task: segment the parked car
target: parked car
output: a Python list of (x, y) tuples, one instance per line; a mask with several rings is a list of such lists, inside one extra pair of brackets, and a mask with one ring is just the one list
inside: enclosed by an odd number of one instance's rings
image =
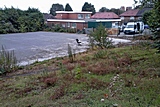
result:
[(134, 23), (130, 23), (132, 22), (128, 23), (124, 29), (123, 33), (124, 31), (124, 34), (134, 34), (135, 32), (135, 23), (133, 22)]
[(125, 27), (123, 32), (125, 33), (123, 34), (132, 34), (139, 33), (143, 32), (144, 28), (144, 23), (142, 22), (128, 22), (126, 26), (127, 27)]

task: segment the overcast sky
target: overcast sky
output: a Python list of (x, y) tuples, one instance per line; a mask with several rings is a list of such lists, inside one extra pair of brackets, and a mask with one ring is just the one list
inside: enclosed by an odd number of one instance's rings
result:
[(98, 10), (102, 7), (105, 7), (109, 9), (112, 8), (120, 8), (122, 6), (126, 6), (124, 7), (132, 6), (133, 8), (134, 0), (0, 0), (0, 8), (4, 8), (5, 5), (8, 9), (9, 8), (12, 6), (15, 8), (18, 8), (22, 10), (27, 10), (29, 6), (30, 7), (37, 8), (42, 12), (45, 13), (49, 13), (50, 7), (51, 9), (52, 4), (58, 3), (63, 5), (65, 8), (66, 3), (69, 3), (73, 10), (74, 11), (81, 11), (82, 7), (83, 6), (85, 2), (91, 3), (95, 7), (96, 11), (100, 11)]

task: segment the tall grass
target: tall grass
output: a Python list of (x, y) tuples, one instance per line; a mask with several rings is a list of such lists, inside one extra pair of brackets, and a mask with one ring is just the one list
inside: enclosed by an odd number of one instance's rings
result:
[(70, 62), (73, 62), (74, 61), (72, 49), (70, 45), (68, 43), (68, 55)]
[(0, 74), (6, 74), (7, 72), (11, 72), (11, 71), (16, 69), (18, 67), (17, 63), (17, 59), (15, 55), (14, 50), (10, 51), (7, 51), (3, 45), (0, 51)]

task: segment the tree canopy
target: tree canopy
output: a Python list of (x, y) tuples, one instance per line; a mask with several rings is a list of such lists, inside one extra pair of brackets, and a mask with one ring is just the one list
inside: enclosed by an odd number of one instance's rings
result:
[(119, 9), (114, 9), (116, 8), (109, 9), (105, 7), (103, 7), (98, 11), (101, 12), (113, 12), (118, 15), (123, 13), (125, 11), (123, 11)]
[(28, 32), (38, 31), (43, 30), (44, 24), (44, 20), (43, 15), (38, 9), (32, 8), (27, 8), (29, 9), (25, 11), (19, 10), (21, 9), (16, 9), (12, 7), (10, 8), (0, 9), (0, 34), (11, 33)]
[[(140, 0), (140, 1), (142, 5), (142, 6), (146, 6), (147, 3), (147, 5), (150, 4), (154, 7), (153, 8), (150, 12), (143, 15), (143, 20), (144, 18), (146, 22), (144, 23), (147, 23), (149, 26), (152, 32), (154, 33), (155, 45), (159, 52), (160, 52), (160, 4), (159, 0), (153, 0), (155, 1), (151, 0)], [(137, 2), (139, 1), (135, 0), (133, 1)], [(146, 18), (144, 17), (149, 16)]]
[(105, 7), (103, 7), (99, 9), (99, 12), (109, 12), (109, 9)]
[(70, 5), (67, 3), (65, 7), (65, 11), (73, 11)]
[[(144, 7), (150, 8), (154, 7), (154, 3), (159, 0), (134, 0), (135, 4), (139, 3)], [(136, 8), (140, 8), (142, 7), (138, 5)]]
[(95, 14), (96, 11), (94, 5), (90, 4), (92, 3), (85, 2), (83, 6), (82, 7), (82, 11), (87, 11), (92, 12), (92, 15)]
[(51, 15), (56, 16), (56, 11), (64, 11), (64, 8), (62, 4), (56, 3), (58, 4), (52, 4), (52, 7), (50, 9), (50, 14), (53, 14)]
[(142, 17), (142, 22), (143, 20), (144, 24), (148, 24), (148, 22), (150, 14), (152, 14), (152, 12), (150, 11), (148, 11), (144, 13)]

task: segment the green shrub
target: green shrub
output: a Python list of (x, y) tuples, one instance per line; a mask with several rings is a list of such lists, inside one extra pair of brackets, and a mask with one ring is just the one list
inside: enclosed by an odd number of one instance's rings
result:
[(17, 62), (17, 60), (15, 54), (13, 50), (11, 51), (6, 51), (3, 45), (2, 48), (0, 51), (0, 74), (6, 74), (4, 73), (11, 72), (13, 70), (14, 70), (18, 67)]
[(65, 28), (61, 28), (60, 30), (59, 28), (59, 32), (66, 32), (66, 29)]
[(105, 50), (101, 50), (99, 51), (94, 54), (94, 58), (98, 58), (96, 59), (100, 58), (103, 58), (107, 53), (107, 51)]
[(91, 32), (90, 36), (89, 34), (90, 38), (89, 36), (90, 40), (90, 42), (92, 43), (90, 43), (93, 47), (93, 44), (103, 49), (104, 48), (108, 48), (112, 46), (112, 40), (109, 40), (109, 38), (107, 38), (108, 36), (106, 32), (105, 28), (101, 23), (96, 29), (95, 31)]
[(54, 27), (54, 31), (57, 32), (59, 32), (61, 28), (61, 26), (59, 25), (55, 25)]

